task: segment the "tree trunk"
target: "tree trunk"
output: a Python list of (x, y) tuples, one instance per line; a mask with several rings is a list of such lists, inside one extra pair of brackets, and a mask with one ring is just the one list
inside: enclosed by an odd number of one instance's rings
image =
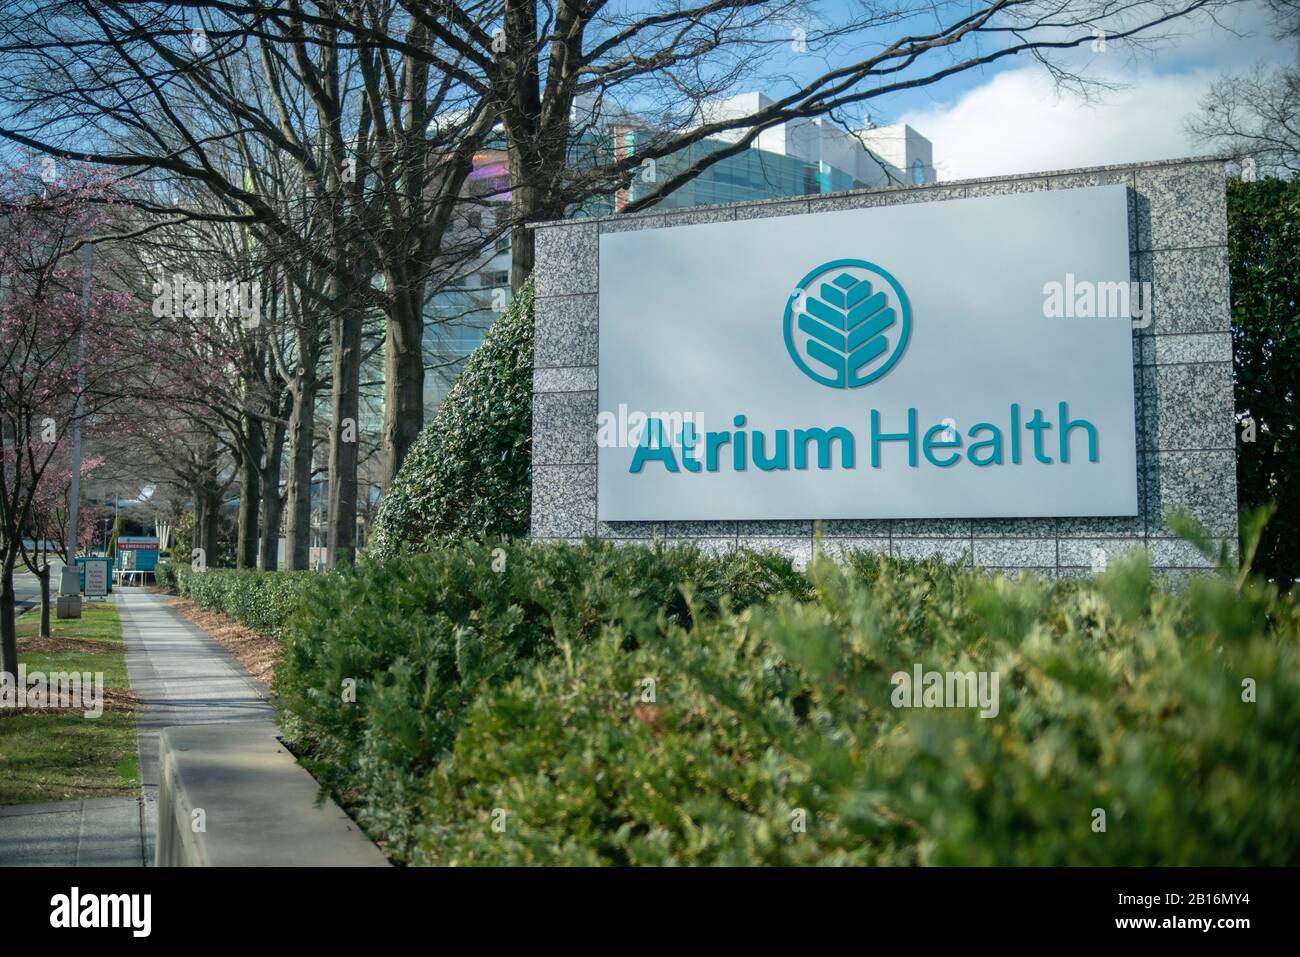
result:
[[(191, 549), (202, 549), (204, 566), (215, 566), (217, 558), (217, 537), (220, 519), (220, 492), (217, 482), (215, 448), (210, 448), (202, 459), (195, 466), (196, 472), (191, 481), (191, 491), (195, 520)], [(193, 560), (192, 554), (185, 560)]]
[(237, 568), (254, 568), (257, 564), (258, 534), (258, 521), (260, 508), (261, 471), (264, 448), (264, 435), (261, 421), (246, 414), (243, 422), (244, 440), (244, 452), (240, 467), (240, 503), (239, 507), (236, 564)]
[(42, 570), (35, 573), (40, 583), (41, 593), (40, 637), (51, 637), (50, 600), (50, 590), (51, 566), (47, 563)]
[(261, 530), (257, 563), (259, 570), (273, 571), (278, 568), (278, 551), (283, 503), (279, 485), (286, 434), (285, 426), (278, 422), (270, 426), (272, 439), (260, 474), (261, 498)]
[[(190, 489), (194, 519), (191, 542), (191, 550), (205, 547), (204, 535), (207, 521), (206, 511), (207, 499), (205, 485), (200, 481), (191, 483)], [(191, 562), (194, 558), (192, 554), (184, 556), (184, 561)]]
[(200, 545), (204, 550), (204, 560), (207, 565), (214, 566), (217, 559), (220, 519), (221, 497), (215, 483), (215, 477), (209, 477), (208, 484), (204, 485), (202, 492), (204, 521), (199, 538)]
[(0, 669), (12, 676), (16, 682), (18, 668), (16, 642), (15, 595), (13, 579), (14, 563), (11, 556), (0, 568)]
[[(506, 110), (505, 127), (511, 185), (512, 247), (511, 287), (517, 293), (533, 270), (535, 256), (533, 230), (527, 228), (527, 223), (537, 221), (543, 205), (544, 182), (562, 176), (566, 166), (567, 124), (557, 124), (558, 154), (543, 157), (541, 75), (537, 52), (537, 4), (529, 0), (505, 0), (504, 19), (507, 49), (512, 52), (510, 81), (504, 91), (510, 102)], [(539, 165), (547, 160), (559, 163), (550, 167)]]
[(511, 179), (515, 184), (511, 197), (511, 284), (513, 292), (517, 292), (532, 273), (535, 266), (534, 230), (528, 227), (529, 223), (564, 218), (565, 203), (558, 198), (555, 184), (545, 180), (539, 181), (539, 170), (564, 169), (564, 154), (553, 149), (538, 149), (533, 146), (533, 134), (521, 133), (514, 138), (523, 142), (524, 146), (518, 147), (512, 142), (509, 148), (509, 163)]
[(386, 491), (396, 476), (407, 453), (423, 427), (424, 405), (423, 326), (421, 309), (408, 301), (394, 305), (394, 314), (388, 317), (385, 348), (385, 388), (383, 434), (380, 479), (381, 492)]
[(534, 239), (535, 231), (522, 222), (518, 221), (511, 227), (511, 291), (517, 293), (532, 272), (535, 260)]
[[(202, 549), (204, 565), (215, 560), (215, 550), (213, 529), (214, 523), (214, 503), (208, 477), (204, 476), (194, 482), (191, 488), (194, 516), (194, 522), (191, 549)], [(183, 557), (188, 562), (193, 561), (194, 557), (192, 553)]]
[(333, 388), (329, 459), (329, 487), (327, 561), (330, 568), (340, 564), (351, 564), (355, 558), (356, 511), (358, 462), (358, 434), (360, 359), (362, 332), (362, 311), (353, 304), (345, 303), (337, 307), (331, 318), (330, 334), (333, 351)]
[(299, 570), (308, 568), (311, 537), (312, 477), (313, 465), (315, 400), (317, 391), (315, 383), (300, 376), (300, 384), (292, 389), (293, 405), (290, 422), (291, 455), (286, 492), (287, 509), (285, 519), (286, 559), (289, 568)]

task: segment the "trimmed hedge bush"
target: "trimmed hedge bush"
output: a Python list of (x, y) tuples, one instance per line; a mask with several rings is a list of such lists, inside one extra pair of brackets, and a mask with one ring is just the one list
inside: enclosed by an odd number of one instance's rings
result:
[(156, 566), (155, 571), (155, 582), (159, 587), (164, 588), (170, 591), (176, 591), (178, 586), (177, 576), (175, 570), (175, 565), (170, 561), (159, 561)]
[(529, 528), (531, 485), (531, 400), (533, 365), (533, 286), (531, 280), (516, 293), (502, 316), (487, 330), (482, 343), (471, 355), (432, 420), (413, 444), (399, 472), (381, 500), (368, 553), (383, 559), (405, 551), (428, 549), (431, 540), (472, 538), (478, 540), (525, 535)]
[(308, 571), (282, 571), (266, 572), (250, 569), (208, 569), (197, 572), (186, 565), (159, 564), (158, 584), (171, 588), (206, 608), (223, 612), (240, 623), (260, 633), (277, 639), (282, 638), (286, 623), (314, 578), (327, 577), (319, 573)]
[[(903, 566), (880, 559), (868, 575), (819, 562), (812, 571), (815, 600), (783, 596), (766, 606), (685, 627), (645, 619), (630, 629), (609, 627), (601, 640), (530, 670), (476, 701), (450, 758), (438, 767), (413, 862), (434, 864), (770, 864), (1165, 865), (1296, 864), (1300, 859), (1300, 622), (1295, 603), (1270, 585), (1213, 576), (1194, 581), (1178, 596), (1155, 584), (1141, 561), (1114, 568), (1093, 583), (1011, 580), (935, 565)], [(973, 710), (896, 708), (891, 675), (918, 665), (935, 672), (991, 672), (1000, 675), (998, 715), (984, 720)], [(647, 675), (656, 679), (653, 703), (643, 693)]]
[(428, 802), (429, 771), (450, 751), (469, 705), (487, 688), (511, 678), (533, 663), (593, 640), (605, 628), (651, 616), (669, 625), (717, 615), (725, 602), (743, 608), (778, 592), (806, 590), (806, 581), (785, 558), (746, 552), (713, 559), (686, 545), (655, 551), (594, 541), (578, 546), (519, 543), (450, 546), (381, 563), (369, 562), (315, 581), (286, 632), (284, 658), (274, 677), (283, 728), (324, 786), (350, 796), (354, 812), (399, 860), (406, 857)]
[[(1011, 580), (974, 570), (859, 556), (843, 567), (818, 560), (805, 576), (771, 555), (706, 556), (688, 547), (657, 550), (590, 544), (504, 546), (460, 546), (318, 579), (288, 629), (285, 660), (276, 677), (284, 726), (324, 785), (338, 792), (395, 860), (428, 864), (635, 863), (686, 864), (1267, 864), (1300, 862), (1300, 616), (1294, 598), (1259, 580), (1225, 571), (1172, 592), (1139, 559), (1119, 564), (1093, 581)], [(998, 714), (982, 719), (975, 709), (897, 708), (891, 675), (923, 670), (998, 674)]]

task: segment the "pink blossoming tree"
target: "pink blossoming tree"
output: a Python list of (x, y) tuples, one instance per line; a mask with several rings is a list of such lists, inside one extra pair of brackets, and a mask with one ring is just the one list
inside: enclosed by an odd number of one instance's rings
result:
[(82, 263), (76, 252), (112, 221), (116, 213), (103, 175), (75, 170), (61, 176), (49, 166), (0, 169), (0, 227), (5, 237), (0, 249), (0, 669), (14, 675), (17, 667), (14, 573), (35, 518), (70, 477), (67, 445), (75, 425), (106, 414), (124, 397), (121, 384), (139, 354), (137, 336), (139, 305), (127, 294), (100, 290), (82, 302)]

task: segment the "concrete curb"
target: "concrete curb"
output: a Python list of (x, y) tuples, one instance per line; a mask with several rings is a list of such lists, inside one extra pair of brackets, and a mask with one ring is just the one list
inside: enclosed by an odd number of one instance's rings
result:
[(384, 855), (332, 799), (320, 800), (320, 786), (279, 741), (276, 728), (271, 722), (245, 722), (164, 728), (159, 737), (160, 772), (156, 866), (389, 866)]

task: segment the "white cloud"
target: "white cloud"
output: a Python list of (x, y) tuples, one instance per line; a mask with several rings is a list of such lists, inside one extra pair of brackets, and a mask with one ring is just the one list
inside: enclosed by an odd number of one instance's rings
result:
[(1093, 79), (1120, 85), (1120, 89), (1095, 91), (1091, 100), (1057, 89), (1047, 71), (1034, 63), (1006, 70), (948, 100), (920, 106), (898, 117), (931, 139), (940, 179), (954, 179), (1181, 157), (1206, 152), (1205, 147), (1186, 135), (1184, 124), (1213, 80), (1227, 73), (1241, 73), (1257, 63), (1292, 63), (1296, 54), (1294, 42), (1276, 37), (1274, 16), (1262, 0), (1242, 0), (1231, 7), (1175, 21), (1161, 31), (1168, 39), (1145, 52), (1118, 42), (1106, 54), (1090, 50), (1088, 44), (1059, 55), (1057, 60)]
[(1183, 131), (1185, 117), (1198, 109), (1198, 101), (1218, 71), (1202, 70), (1162, 75), (1147, 69), (1118, 78), (1127, 88), (1096, 92), (1090, 101), (1068, 91), (1056, 89), (1050, 76), (1040, 67), (1025, 67), (1003, 72), (949, 103), (914, 111), (899, 117), (932, 141), (939, 179), (948, 180), (1181, 157), (1206, 151)]

